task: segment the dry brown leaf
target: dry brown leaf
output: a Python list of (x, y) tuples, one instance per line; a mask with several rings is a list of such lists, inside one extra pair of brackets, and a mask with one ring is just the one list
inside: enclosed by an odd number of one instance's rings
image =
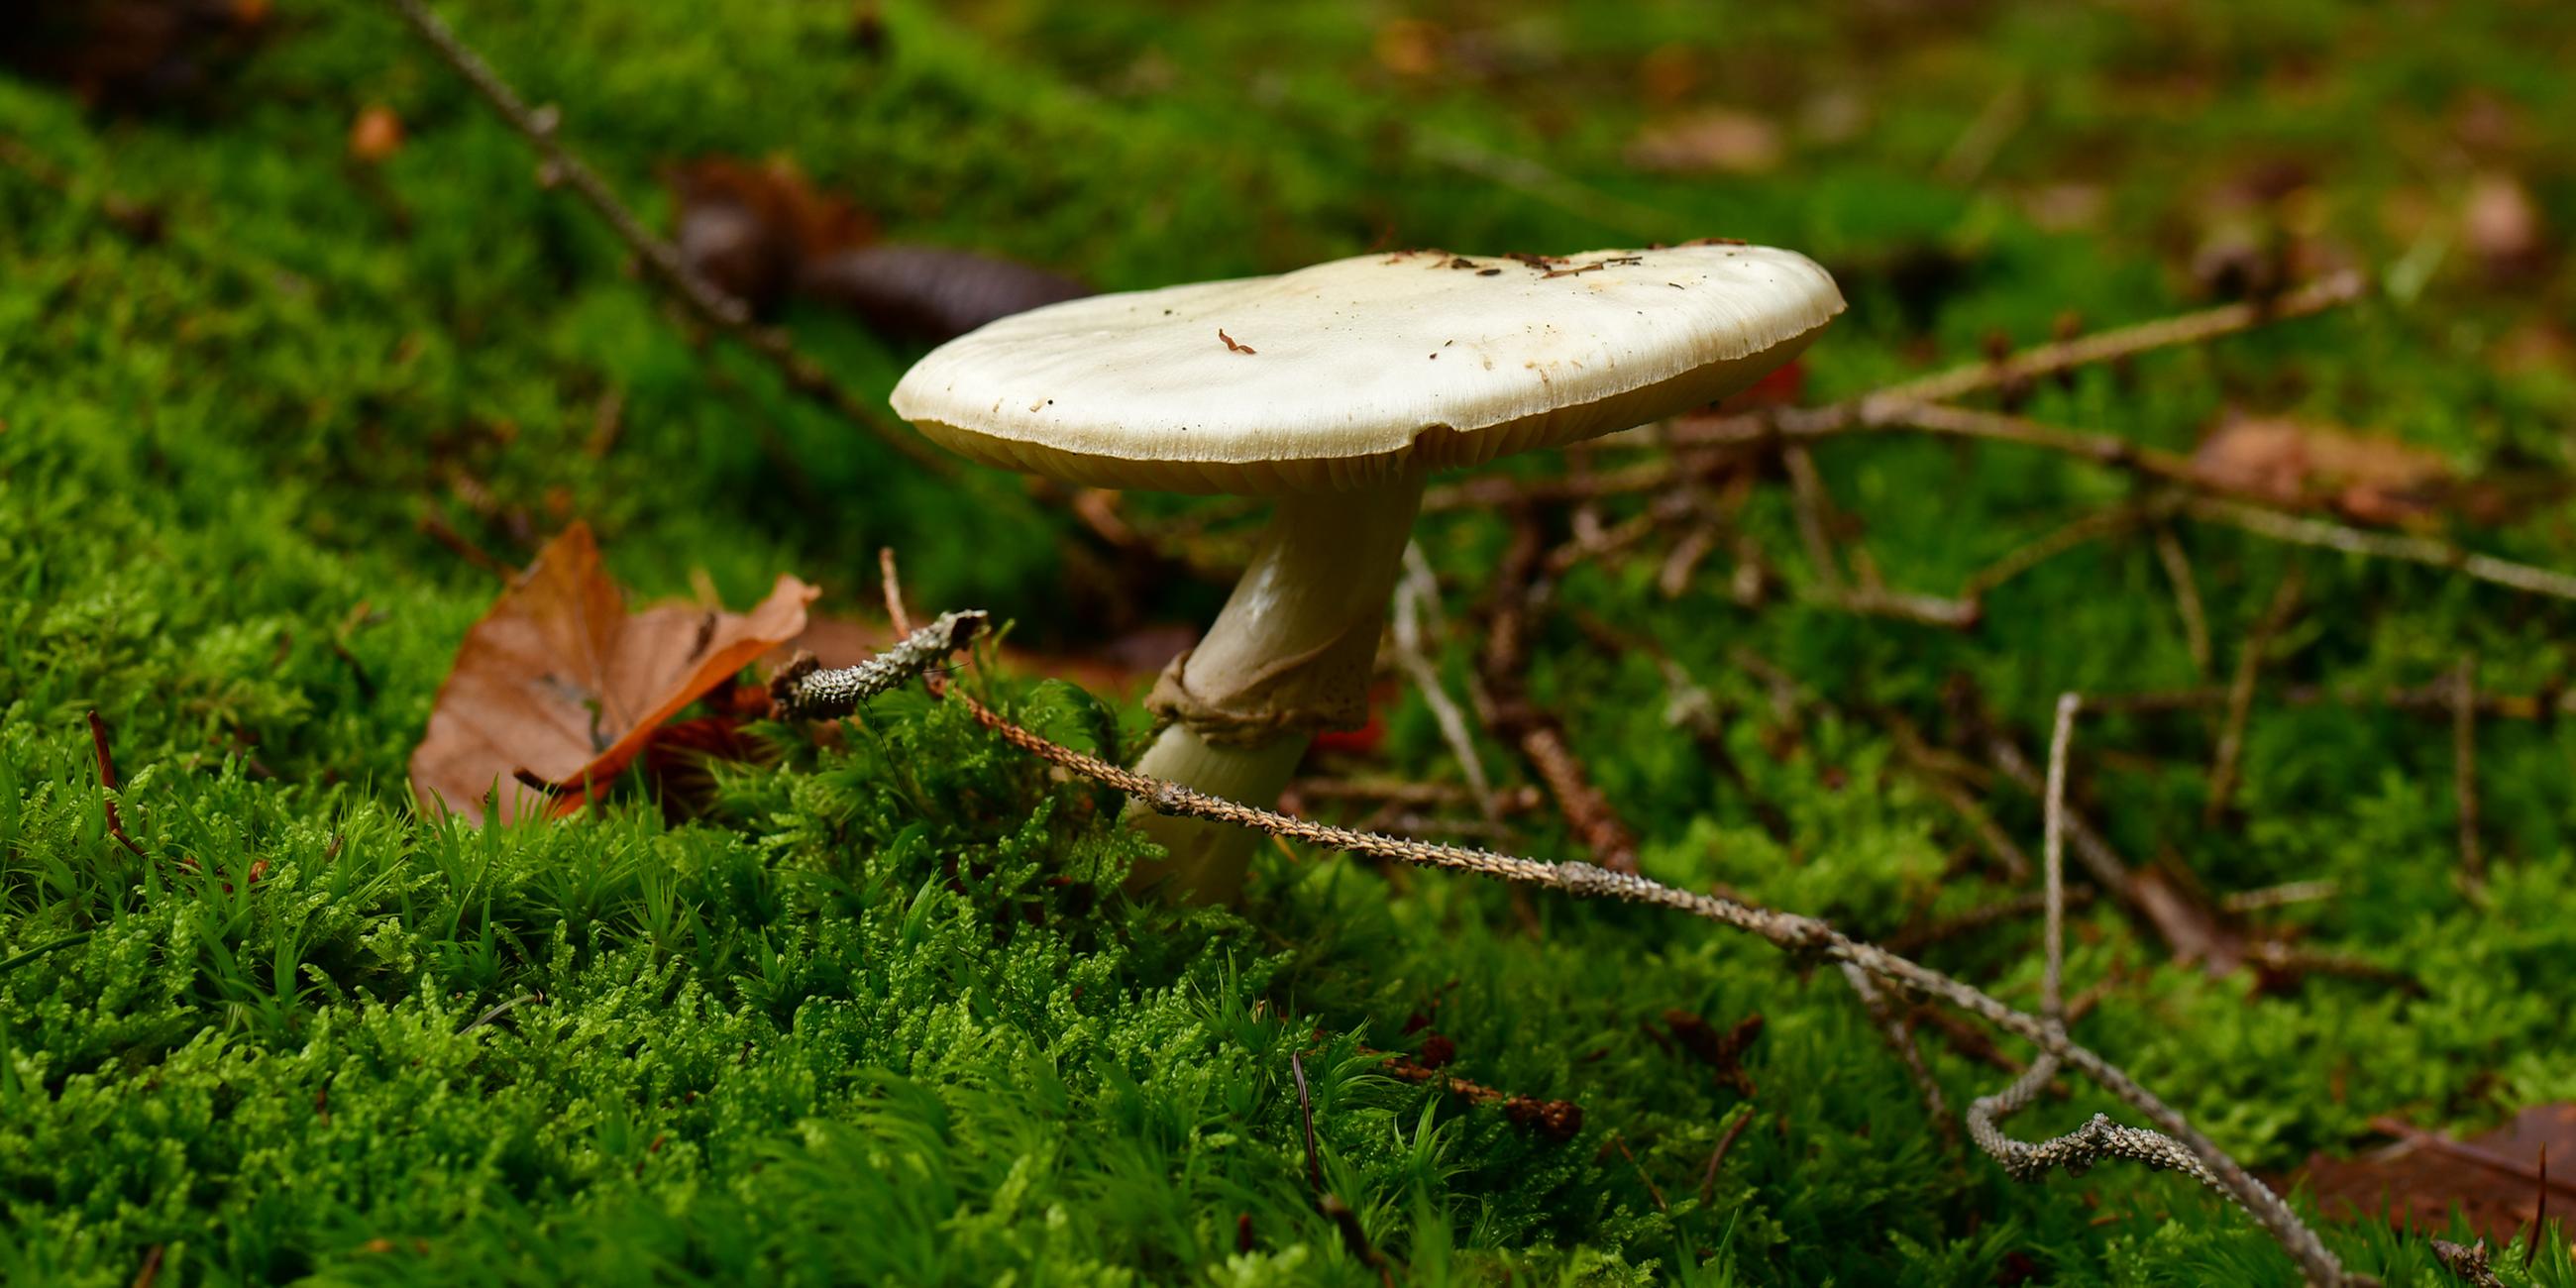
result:
[[(482, 823), (490, 796), (504, 822), (538, 809), (567, 814), (613, 781), (665, 721), (775, 646), (804, 632), (815, 588), (783, 574), (765, 601), (743, 616), (684, 605), (657, 606), (629, 616), (623, 591), (607, 575), (588, 525), (578, 523), (553, 540), (465, 637), (410, 767), (415, 792), (426, 806)], [(559, 790), (548, 808), (545, 794), (519, 780), (520, 771)]]
[(782, 158), (758, 164), (716, 155), (684, 164), (671, 171), (670, 185), (679, 204), (677, 240), (684, 260), (696, 271), (761, 312), (775, 307), (792, 287), (798, 266), (811, 259), (873, 242), (876, 234), (872, 220), (850, 203), (818, 193), (797, 167)]
[(1778, 128), (1766, 118), (1734, 109), (1711, 108), (1651, 125), (1641, 131), (1625, 150), (1628, 163), (1640, 169), (1657, 172), (1759, 174), (1776, 168), (1782, 160), (1783, 149)]
[(2207, 485), (2287, 507), (2330, 509), (2355, 522), (2386, 525), (2429, 516), (2451, 493), (2457, 479), (2442, 455), (2390, 438), (2286, 419), (2246, 417), (2230, 420), (2200, 444), (2191, 461), (2193, 472)]
[(2346, 1218), (2385, 1215), (2395, 1226), (2437, 1232), (2448, 1229), (2452, 1207), (2460, 1208), (2470, 1225), (2500, 1247), (2536, 1219), (2540, 1206), (2541, 1150), (2547, 1148), (2551, 1208), (2562, 1214), (2576, 1207), (2576, 1104), (2556, 1103), (2525, 1108), (2510, 1124), (2458, 1143), (2389, 1119), (2373, 1120), (2374, 1128), (2402, 1138), (2396, 1145), (2350, 1159), (2313, 1155), (2303, 1171), (2321, 1211)]

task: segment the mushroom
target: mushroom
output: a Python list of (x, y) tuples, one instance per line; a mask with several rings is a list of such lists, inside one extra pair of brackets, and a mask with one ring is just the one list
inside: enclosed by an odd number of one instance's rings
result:
[[(1273, 803), (1317, 730), (1364, 724), (1366, 693), (1391, 593), (1428, 474), (1623, 429), (1725, 397), (1797, 354), (1844, 305), (1829, 275), (1794, 251), (1715, 242), (1561, 257), (1483, 257), (1417, 250), (1337, 260), (1273, 277), (1201, 283), (1074, 300), (1001, 319), (935, 349), (901, 378), (891, 403), (934, 441), (982, 463), (1098, 487), (1277, 497), (1248, 569), (1203, 640), (1163, 670), (1147, 704), (1168, 723), (1137, 769), (1225, 799)], [(1135, 878), (1204, 901), (1231, 901), (1239, 890), (1255, 837), (1242, 827), (1153, 814), (1139, 803), (1130, 813), (1169, 853)]]

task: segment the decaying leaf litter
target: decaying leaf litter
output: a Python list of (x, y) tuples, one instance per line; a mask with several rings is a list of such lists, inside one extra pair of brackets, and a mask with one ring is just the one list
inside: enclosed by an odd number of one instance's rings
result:
[[(2526, 688), (2521, 692), (2498, 695), (2487, 695), (2477, 692), (2473, 686), (2464, 686), (2461, 690), (2461, 700), (2454, 704), (2460, 710), (2477, 711), (2489, 704), (2509, 706), (2519, 701), (2541, 711), (2554, 708), (2553, 693), (2544, 685), (2535, 697), (2530, 695), (2526, 677)], [(1864, 545), (1848, 548), (1858, 555), (1846, 554), (1852, 561), (1851, 570), (1844, 575), (1847, 585), (1856, 590), (1866, 592), (1875, 580), (1865, 560), (1870, 547)], [(1847, 514), (1820, 513), (1817, 517), (1814, 527), (1830, 532), (1835, 541), (1847, 540), (1851, 533), (1850, 525), (1856, 522)], [(1579, 513), (1562, 520), (1576, 533), (1576, 541), (1587, 542), (1587, 547), (1596, 547), (1601, 544), (1597, 538), (1586, 536), (1587, 524), (1598, 525), (1604, 522), (1599, 516), (1588, 521)], [(1987, 780), (2001, 788), (2005, 781), (2016, 777), (2001, 766), (2007, 762), (1997, 754), (1991, 767), (1986, 770)], [(1936, 730), (1934, 736), (1935, 749), (1947, 749), (1955, 744), (1948, 730)], [(2421, 677), (2403, 677), (2402, 683), (2387, 684), (2381, 691), (2392, 694), (2402, 693), (2406, 684), (2413, 684)], [(2248, 714), (2247, 719), (2259, 718), (2258, 709), (2249, 704), (2229, 703), (2230, 710), (2245, 710)], [(1570, 573), (1583, 565), (1584, 559), (1564, 560), (1560, 572)], [(1965, 768), (1953, 763), (1947, 764), (1953, 773), (1962, 778), (1969, 777)], [(1872, 602), (1865, 594), (1845, 600), (1849, 603), (1866, 605)], [(2223, 651), (2232, 642), (2223, 633), (2217, 643)], [(1764, 684), (1772, 686), (1772, 700), (1776, 705), (1778, 690), (1776, 685), (1766, 680)], [(2445, 719), (2449, 719), (2449, 711), (2446, 707), (2433, 709)], [(1721, 681), (1724, 677), (1710, 674), (1702, 683)], [(1849, 702), (1852, 696), (1848, 694), (1836, 694), (1838, 702)], [(2298, 528), (2291, 531), (2315, 534), (2319, 529)], [(1618, 800), (1622, 794), (1614, 790), (1607, 794), (1609, 799)], [(1824, 481), (1828, 487), (1838, 480), (1828, 474)], [(1788, 571), (1794, 585), (1796, 570), (1793, 564)], [(2250, 672), (2260, 681), (2263, 674), (2259, 668)], [(1596, 755), (1593, 767), (1598, 770), (1604, 767)], [(2348, 690), (2333, 700), (2342, 700), (2350, 696)], [(2202, 576), (2210, 576), (2209, 571), (2205, 568), (2198, 573)], [(2009, 807), (2009, 797), (1997, 803)], [(1834, 462), (1826, 461), (1826, 469), (1831, 470)], [(1669, 677), (1658, 677), (1659, 681), (1669, 682)], [(1651, 1188), (1654, 1183), (1649, 1179), (1644, 1183)], [(1617, 1166), (1624, 1168), (1629, 1165), (1621, 1161)], [(2250, 673), (2238, 667), (2238, 674)], [(1648, 1174), (1640, 1170), (1637, 1175), (1644, 1177)], [(2219, 630), (2227, 630), (2223, 620)], [(1650, 533), (1655, 530), (1650, 527), (1642, 531)], [(1753, 657), (1752, 662), (1760, 663), (1761, 659)], [(2365, 693), (2361, 695), (2366, 701), (2370, 695)], [(1772, 581), (1780, 580), (1775, 572)], [(2085, 847), (2078, 845), (2079, 855)], [(1743, 1120), (1739, 1119), (1736, 1125), (1740, 1128)], [(1683, 677), (1689, 678), (1686, 669)], [(1664, 1188), (1674, 1188), (1668, 1183)], [(1659, 1201), (1654, 1206), (1663, 1207)], [(1646, 1161), (1652, 1161), (1649, 1153)], [(2509, 1264), (2512, 1258), (2505, 1258)], [(1605, 532), (1611, 529), (1600, 528)]]

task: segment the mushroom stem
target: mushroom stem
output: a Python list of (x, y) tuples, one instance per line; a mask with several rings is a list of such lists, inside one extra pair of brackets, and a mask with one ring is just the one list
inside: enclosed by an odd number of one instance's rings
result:
[[(1143, 774), (1262, 807), (1276, 801), (1317, 729), (1365, 724), (1368, 687), (1391, 593), (1424, 489), (1424, 472), (1409, 468), (1392, 478), (1352, 491), (1288, 495), (1281, 499), (1240, 582), (1202, 642), (1167, 670), (1151, 701), (1175, 719), (1136, 765)], [(1169, 893), (1198, 902), (1233, 902), (1259, 835), (1245, 827), (1154, 814), (1140, 802), (1129, 808), (1134, 824), (1168, 850), (1166, 860), (1140, 864), (1128, 882), (1133, 890), (1168, 883)]]

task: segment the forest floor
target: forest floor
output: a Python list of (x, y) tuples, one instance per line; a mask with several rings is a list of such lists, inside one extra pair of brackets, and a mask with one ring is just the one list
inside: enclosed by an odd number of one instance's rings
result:
[[(930, 475), (687, 320), (387, 5), (279, 0), (225, 54), (89, 103), (55, 78), (0, 73), (0, 1212), (7, 1283), (395, 1282), (2293, 1284), (2297, 1270), (2245, 1215), (2187, 1180), (2118, 1163), (2021, 1184), (1955, 1139), (1840, 975), (1692, 920), (1273, 846), (1238, 912), (1129, 903), (1114, 798), (1059, 780), (918, 690), (877, 701), (836, 741), (757, 724), (766, 764), (626, 787), (579, 817), (477, 829), (415, 811), (405, 768), (463, 638), (514, 567), (579, 518), (638, 596), (747, 606), (787, 572), (823, 587), (822, 616), (877, 623), (877, 549), (896, 548), (915, 609), (986, 608), (1012, 630), (962, 681), (1059, 738), (1134, 748), (1151, 670), (1220, 602), (1252, 517), (1221, 501), (1131, 494), (1108, 525), (1010, 477)], [(1492, 611), (1526, 615), (1520, 683), (1654, 878), (1826, 918), (2030, 1008), (2040, 996), (2037, 797), (2004, 762), (2043, 759), (2059, 693), (2083, 692), (2069, 797), (2126, 880), (2071, 913), (2072, 1034), (2138, 1076), (2310, 1214), (2348, 1267), (2403, 1284), (2449, 1283), (2424, 1235), (2316, 1201), (2303, 1167), (2385, 1147), (2387, 1119), (2465, 1138), (2576, 1094), (2576, 722), (2562, 719), (2576, 602), (2449, 568), (2279, 539), (2363, 530), (2576, 571), (2566, 480), (2576, 463), (2576, 8), (2540, 5), (1759, 6), (1714, 22), (1699, 4), (1444, 6), (1401, 20), (1358, 2), (1025, 4), (733, 4), (469, 1), (439, 8), (658, 229), (676, 163), (783, 156), (898, 238), (1009, 254), (1113, 290), (1276, 270), (1388, 245), (1558, 253), (1719, 235), (1806, 250), (1834, 271), (1852, 306), (1776, 393), (1819, 404), (2015, 348), (2358, 272), (2361, 300), (1962, 399), (2191, 459), (2169, 478), (2016, 443), (1876, 431), (1735, 452), (1667, 490), (1434, 509), (1417, 531), (1445, 619), (1429, 661), (1463, 703)], [(1545, 858), (1597, 858), (1604, 830), (1571, 828), (1512, 738), (1475, 733), (1500, 823), (1483, 818), (1421, 692), (1395, 679), (1374, 732), (1317, 755), (1311, 778), (1432, 787), (1391, 807), (1308, 786), (1300, 809)], [(2029, 1049), (1900, 1002), (1950, 1112), (2007, 1082)], [(877, 400), (922, 347), (806, 305), (782, 321), (840, 382)], [(1506, 1094), (1580, 1106), (1572, 1140), (1394, 1070), (1386, 1051)], [(1609, 446), (1496, 469), (1524, 499), (1658, 456)], [(2048, 1135), (2125, 1107), (2070, 1077), (2014, 1125)], [(2576, 1284), (2564, 1240), (2496, 1249), (2502, 1283)], [(2267, 536), (2210, 497), (2283, 478)], [(2401, 1200), (2473, 1197), (2399, 1179)]]

